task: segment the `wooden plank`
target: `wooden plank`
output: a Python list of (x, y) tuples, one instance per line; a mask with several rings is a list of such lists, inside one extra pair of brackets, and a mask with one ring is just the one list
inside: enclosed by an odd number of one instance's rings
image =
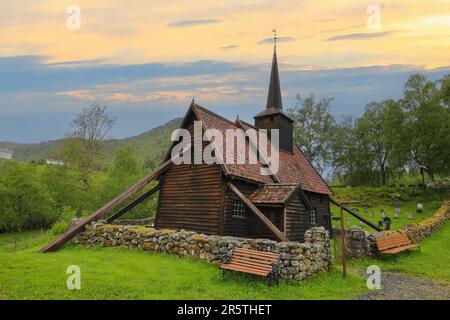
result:
[(124, 214), (148, 198), (154, 193), (159, 190), (159, 185), (158, 185), (153, 188), (142, 195), (130, 203), (126, 206), (115, 213), (106, 219), (107, 223), (110, 223)]
[(246, 197), (231, 183), (229, 181), (227, 184), (230, 189), (238, 196), (251, 211), (261, 220), (278, 239), (282, 241), (288, 241), (286, 237), (268, 218)]
[(219, 266), (223, 269), (232, 270), (232, 271), (236, 271), (263, 276), (267, 276), (269, 273), (270, 272), (265, 272), (259, 271), (249, 268), (243, 267), (238, 265), (226, 264), (227, 265), (223, 265)]
[[(353, 216), (367, 225), (371, 227), (377, 231), (383, 231), (382, 229), (375, 224), (361, 216), (360, 215), (353, 212), (349, 209), (343, 205), (342, 206), (343, 210), (347, 212)], [(336, 205), (341, 207), (341, 203), (337, 201), (330, 197), (330, 201)]]
[(145, 187), (149, 183), (160, 175), (173, 165), (173, 161), (169, 159), (159, 167), (155, 171), (141, 179), (135, 184), (127, 190), (115, 198), (110, 201), (93, 213), (84, 219), (79, 223), (71, 228), (65, 233), (40, 250), (39, 252), (42, 253), (50, 252), (58, 250), (59, 248), (70, 240), (78, 233), (82, 231), (86, 225), (100, 218), (107, 212), (115, 208), (129, 198), (138, 191)]

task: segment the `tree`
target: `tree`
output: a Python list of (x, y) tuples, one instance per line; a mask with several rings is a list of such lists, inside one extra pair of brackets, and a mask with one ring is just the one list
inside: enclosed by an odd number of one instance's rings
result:
[(386, 185), (388, 177), (395, 170), (403, 165), (397, 160), (401, 158), (401, 154), (397, 154), (394, 149), (401, 153), (397, 132), (402, 129), (403, 119), (401, 115), (401, 111), (394, 100), (386, 100), (386, 101), (369, 103), (366, 107), (363, 116), (357, 122), (357, 129), (359, 137), (363, 140), (361, 142), (365, 147), (367, 152), (373, 160), (373, 169), (379, 173), (379, 184)]
[(139, 174), (138, 160), (135, 154), (129, 146), (117, 149), (116, 152), (115, 157), (113, 161), (111, 172), (111, 176), (120, 178), (125, 177), (135, 176)]
[(11, 161), (2, 168), (2, 173), (0, 176), (0, 204), (2, 208), (0, 211), (0, 231), (12, 231), (36, 229), (50, 226), (58, 217), (56, 210), (54, 208), (54, 201), (51, 195), (46, 188), (37, 175), (35, 166), (21, 164)]
[(298, 95), (296, 106), (288, 110), (288, 114), (294, 121), (294, 141), (301, 146), (306, 155), (320, 172), (323, 172), (326, 166), (330, 163), (331, 159), (330, 147), (335, 127), (335, 122), (334, 118), (330, 113), (330, 104), (333, 98), (322, 98), (317, 102), (315, 98), (312, 94), (305, 99)]
[(89, 187), (89, 178), (94, 172), (102, 169), (105, 163), (106, 155), (105, 140), (113, 127), (116, 119), (108, 113), (106, 105), (94, 104), (86, 108), (72, 121), (72, 131), (67, 134), (67, 138), (60, 150), (63, 159), (71, 166), (77, 168), (80, 172), (82, 185), (82, 189), (86, 191)]
[(449, 141), (450, 131), (449, 129), (450, 111), (446, 104), (447, 98), (448, 84), (445, 78), (439, 90), (438, 83), (427, 81), (422, 74), (415, 74), (410, 77), (405, 86), (401, 105), (406, 115), (405, 120), (405, 140), (408, 144), (410, 152), (410, 161), (413, 166), (419, 169), (424, 180), (424, 172), (428, 175), (433, 183), (435, 180), (435, 174), (448, 172), (449, 152), (450, 145)]
[(333, 154), (332, 163), (334, 171), (334, 176), (337, 178), (341, 178), (347, 183), (351, 185), (369, 185), (373, 183), (374, 179), (374, 172), (373, 167), (374, 159), (373, 154), (369, 152), (369, 148), (365, 140), (361, 135), (361, 130), (357, 130), (356, 123), (351, 117), (345, 117), (343, 121), (337, 125), (333, 136), (331, 148)]

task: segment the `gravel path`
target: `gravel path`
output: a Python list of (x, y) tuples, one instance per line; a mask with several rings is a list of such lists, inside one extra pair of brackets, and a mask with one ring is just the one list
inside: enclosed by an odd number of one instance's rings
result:
[[(395, 273), (389, 273), (382, 273), (381, 280), (381, 290), (374, 290), (368, 293), (358, 297), (355, 299), (364, 300), (450, 300), (450, 284), (435, 282), (431, 280), (413, 277)], [(359, 273), (366, 277), (368, 276), (364, 273)]]

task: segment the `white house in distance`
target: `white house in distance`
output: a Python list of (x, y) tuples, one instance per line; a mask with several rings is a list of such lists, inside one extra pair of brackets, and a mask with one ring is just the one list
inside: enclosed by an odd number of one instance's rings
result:
[(50, 159), (46, 159), (45, 161), (47, 165), (58, 166), (64, 166), (65, 164), (64, 162), (60, 160)]
[(10, 160), (12, 159), (13, 155), (14, 152), (12, 150), (6, 149), (0, 149), (0, 158)]

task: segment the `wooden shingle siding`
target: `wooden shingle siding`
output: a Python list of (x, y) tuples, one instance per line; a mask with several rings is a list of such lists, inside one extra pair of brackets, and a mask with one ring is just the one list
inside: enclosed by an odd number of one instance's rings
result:
[(157, 228), (164, 228), (185, 229), (208, 234), (215, 234), (219, 233), (219, 216), (221, 196), (221, 169), (219, 165), (174, 165), (164, 176), (163, 182), (161, 185), (157, 218), (155, 222)]
[(304, 204), (299, 195), (294, 195), (286, 205), (286, 234), (287, 238), (291, 241), (304, 241), (304, 234), (309, 227), (309, 221), (310, 217)]
[(317, 222), (316, 226), (324, 226), (327, 230), (331, 231), (331, 217), (329, 200), (329, 196), (316, 193), (306, 192), (306, 195), (312, 207), (316, 208), (317, 216)]

